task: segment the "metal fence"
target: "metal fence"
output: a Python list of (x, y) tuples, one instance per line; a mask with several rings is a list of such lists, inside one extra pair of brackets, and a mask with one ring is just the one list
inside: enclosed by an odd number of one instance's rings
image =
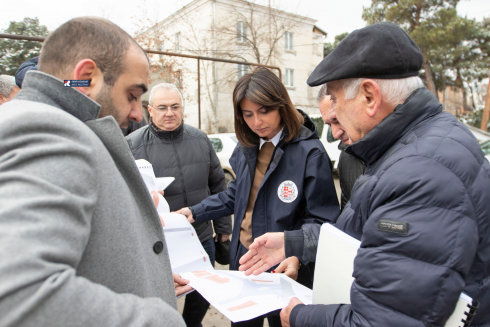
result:
[[(192, 55), (177, 53), (161, 51), (149, 49), (144, 49), (145, 52), (149, 54), (154, 54), (187, 58), (193, 59), (197, 59), (197, 66), (198, 98), (198, 115), (199, 129), (201, 129), (201, 101), (200, 82), (201, 78), (200, 69), (200, 61), (202, 60), (219, 62), (237, 64), (260, 67), (263, 67), (276, 70), (278, 71), (279, 78), (282, 80), (282, 72), (280, 68), (276, 66), (273, 66), (256, 63), (218, 58), (201, 56)], [(42, 42), (46, 39), (43, 37), (36, 37), (23, 35), (5, 34), (0, 33), (0, 38), (31, 41), (37, 41)]]

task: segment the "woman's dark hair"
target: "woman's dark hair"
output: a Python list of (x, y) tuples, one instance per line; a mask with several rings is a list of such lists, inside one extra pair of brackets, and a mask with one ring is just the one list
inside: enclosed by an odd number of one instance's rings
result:
[(251, 73), (244, 75), (236, 84), (233, 94), (233, 99), (235, 118), (235, 132), (238, 140), (244, 147), (249, 147), (259, 143), (259, 136), (251, 130), (244, 120), (242, 109), (240, 106), (241, 101), (246, 98), (250, 101), (263, 107), (268, 110), (279, 110), (280, 115), (287, 134), (285, 142), (289, 142), (298, 136), (300, 128), (304, 121), (303, 117), (295, 108), (284, 85), (274, 73), (265, 68), (258, 68)]

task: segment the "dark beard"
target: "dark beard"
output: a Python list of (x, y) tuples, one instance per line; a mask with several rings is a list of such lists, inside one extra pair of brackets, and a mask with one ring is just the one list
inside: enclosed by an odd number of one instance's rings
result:
[(128, 121), (121, 119), (120, 114), (113, 102), (112, 96), (111, 95), (112, 87), (106, 84), (103, 84), (102, 89), (96, 97), (96, 102), (100, 104), (101, 107), (99, 117), (100, 118), (108, 116), (113, 116), (118, 124), (127, 127)]

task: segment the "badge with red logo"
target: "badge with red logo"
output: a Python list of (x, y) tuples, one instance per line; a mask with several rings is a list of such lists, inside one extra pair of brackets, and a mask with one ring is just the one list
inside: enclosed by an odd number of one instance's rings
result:
[(297, 198), (298, 192), (296, 184), (292, 181), (288, 180), (281, 183), (278, 188), (278, 196), (280, 200), (286, 203), (290, 203), (294, 201)]

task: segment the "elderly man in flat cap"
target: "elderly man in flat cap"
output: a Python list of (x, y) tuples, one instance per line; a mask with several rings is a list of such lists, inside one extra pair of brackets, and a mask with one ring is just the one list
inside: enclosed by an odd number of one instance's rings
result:
[[(350, 294), (351, 304), (319, 305), (305, 305), (295, 298), (281, 311), (282, 326), (443, 326), (453, 311), (462, 291), (481, 303), (471, 325), (490, 326), (490, 168), (476, 140), (465, 126), (452, 115), (443, 111), (438, 99), (426, 89), (417, 75), (422, 63), (422, 54), (414, 42), (402, 29), (391, 23), (380, 23), (353, 32), (327, 57), (316, 68), (308, 80), (310, 87), (327, 83), (327, 92), (332, 98), (332, 106), (339, 123), (353, 143), (344, 151), (364, 161), (367, 171), (356, 181), (350, 201), (337, 221), (337, 228), (362, 241), (354, 262), (354, 279)], [(287, 257), (296, 256), (303, 262), (315, 261), (317, 240), (319, 231), (304, 230), (303, 234), (291, 235), (296, 232), (270, 233), (256, 239), (250, 250), (241, 260), (241, 270), (257, 274)], [(283, 248), (286, 237), (304, 238), (303, 248)]]

